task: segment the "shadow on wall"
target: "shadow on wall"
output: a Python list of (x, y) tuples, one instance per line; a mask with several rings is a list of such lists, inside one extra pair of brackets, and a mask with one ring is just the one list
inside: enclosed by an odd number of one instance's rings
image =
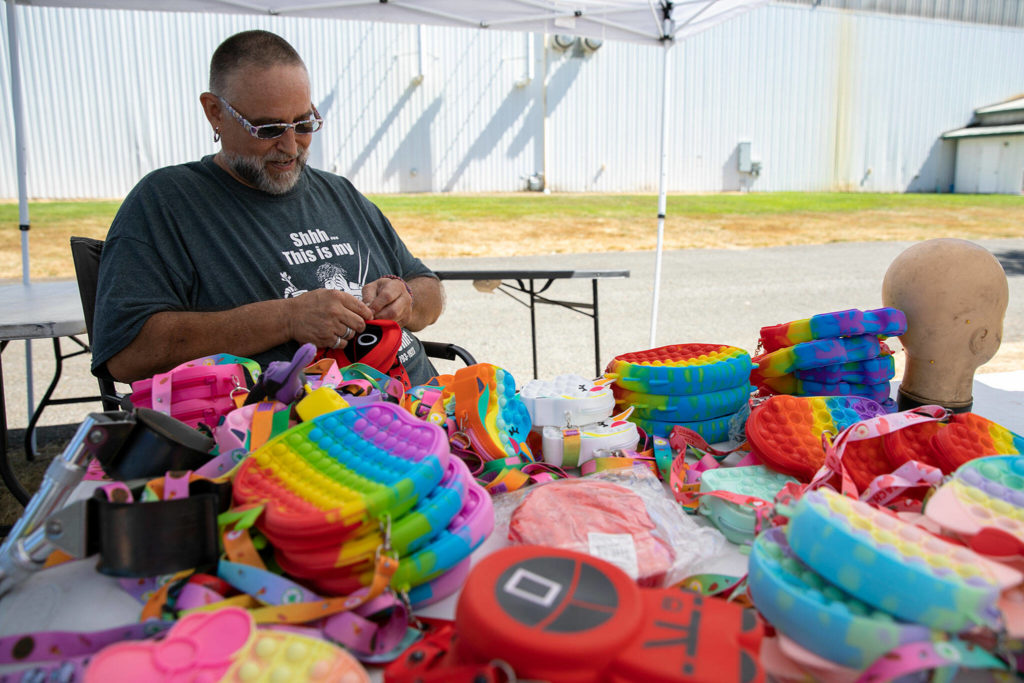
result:
[(935, 193), (949, 193), (953, 191), (955, 168), (955, 162), (956, 142), (938, 138), (933, 144), (925, 161), (906, 189), (906, 192)]
[[(539, 135), (542, 127), (542, 115), (537, 98), (530, 88), (512, 87), (484, 129), (473, 142), (442, 189), (446, 192), (452, 191), (459, 180), (468, 170), (474, 160), (484, 160), (513, 125), (518, 125), (519, 129), (509, 145), (506, 155), (513, 158), (519, 155), (529, 142)], [(584, 59), (566, 59), (547, 81), (546, 97), (549, 116), (557, 108), (580, 73)]]
[(994, 251), (993, 254), (1001, 264), (1007, 276), (1024, 276), (1024, 250), (1006, 250), (1004, 251)]
[(363, 149), (353, 162), (345, 176), (350, 179), (355, 178), (363, 166), (369, 159), (375, 148), (379, 145), (385, 134), (396, 121), (400, 113), (411, 99), (417, 87), (411, 83), (396, 102), (367, 142)]
[(418, 118), (396, 149), (384, 172), (384, 177), (389, 180), (397, 174), (400, 192), (404, 193), (433, 191), (434, 185), (434, 175), (432, 149), (432, 126), (442, 106), (442, 98), (437, 96)]

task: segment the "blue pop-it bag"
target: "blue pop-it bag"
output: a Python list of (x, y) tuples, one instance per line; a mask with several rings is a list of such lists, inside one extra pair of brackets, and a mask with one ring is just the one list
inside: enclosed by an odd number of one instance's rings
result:
[(977, 626), (999, 629), (1001, 624), (997, 601), (1003, 589), (1019, 583), (1023, 577), (1018, 571), (986, 559), (969, 549), (939, 538), (884, 511), (826, 489), (805, 493), (793, 509), (788, 527), (788, 541), (796, 555), (820, 575), (860, 600), (906, 621), (922, 624), (941, 631), (958, 632)]
[(756, 538), (750, 554), (748, 581), (750, 594), (759, 612), (782, 633), (809, 651), (842, 666), (863, 669), (898, 645), (929, 640), (932, 636), (926, 626), (897, 621), (888, 613), (873, 608), (825, 580), (800, 560), (788, 545), (782, 529), (770, 529)]

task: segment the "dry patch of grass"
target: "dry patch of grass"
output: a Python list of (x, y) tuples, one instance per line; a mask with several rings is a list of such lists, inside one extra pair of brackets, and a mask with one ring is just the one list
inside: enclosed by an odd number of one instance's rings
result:
[[(952, 211), (945, 209), (870, 210), (847, 213), (800, 213), (696, 217), (684, 216), (667, 216), (664, 235), (665, 249), (745, 248), (858, 241), (914, 241), (942, 237), (972, 239), (1018, 238), (1024, 236), (1020, 209), (973, 207)], [(613, 218), (586, 218), (567, 221), (563, 219), (537, 217), (524, 221), (479, 220), (457, 223), (404, 216), (395, 224), (411, 250), (422, 258), (513, 256), (547, 253), (581, 253), (615, 251), (645, 251), (656, 249), (656, 219), (652, 216), (629, 219)]]

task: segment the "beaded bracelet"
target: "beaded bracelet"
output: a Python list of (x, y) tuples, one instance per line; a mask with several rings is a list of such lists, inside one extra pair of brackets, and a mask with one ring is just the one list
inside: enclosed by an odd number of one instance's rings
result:
[(408, 283), (402, 277), (395, 275), (389, 274), (381, 276), (383, 278), (397, 280), (403, 284), (410, 297), (410, 299), (414, 301), (414, 297), (413, 292), (411, 288)]

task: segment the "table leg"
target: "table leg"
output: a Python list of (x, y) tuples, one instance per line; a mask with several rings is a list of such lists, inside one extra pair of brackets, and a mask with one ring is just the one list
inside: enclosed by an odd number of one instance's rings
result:
[(63, 361), (90, 352), (90, 347), (71, 335), (69, 339), (78, 344), (81, 348), (68, 354), (63, 354), (59, 336), (52, 339), (54, 352), (54, 375), (44, 395), (32, 413), (25, 432), (24, 446), (27, 461), (31, 462), (35, 460), (35, 436), (37, 424), (40, 419), (45, 408), (52, 405), (64, 405), (82, 403), (103, 402), (103, 395), (67, 398), (51, 398), (62, 376), (63, 366)]
[[(7, 449), (8, 443), (8, 433), (5, 396), (3, 380), (2, 363), (2, 353), (7, 345), (7, 340), (0, 344), (0, 478), (14, 497), (24, 506), (28, 503), (30, 496), (17, 479), (10, 466)], [(6, 530), (0, 530), (0, 535), (6, 535)]]
[(592, 281), (592, 314), (594, 326), (595, 362), (595, 378), (601, 377), (600, 359), (599, 324), (598, 299), (598, 281), (595, 277)]
[(533, 378), (539, 380), (538, 369), (536, 330), (535, 311), (536, 298), (537, 294), (535, 291), (534, 280), (530, 279), (529, 293), (530, 301), (531, 342), (532, 346)]

